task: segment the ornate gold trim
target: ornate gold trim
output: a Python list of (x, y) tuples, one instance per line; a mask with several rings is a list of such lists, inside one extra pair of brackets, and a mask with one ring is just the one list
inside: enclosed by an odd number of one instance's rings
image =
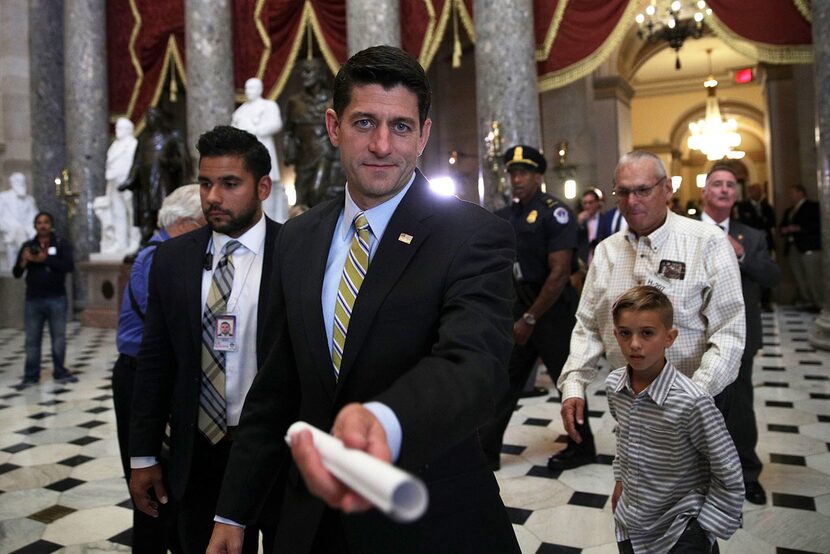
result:
[(793, 0), (794, 4), (800, 13), (808, 22), (812, 23), (811, 0)]
[(472, 43), (475, 44), (476, 38), (475, 29), (473, 19), (466, 6), (463, 0), (455, 0), (460, 19)]
[(272, 44), (269, 36), (261, 19), (261, 14), (266, 0), (257, 0), (254, 12), (254, 19), (257, 30), (264, 47), (264, 50), (260, 59), (260, 63), (257, 72), (257, 77), (261, 80), (264, 75), (265, 70), (272, 51)]
[(309, 4), (304, 7), (304, 12), (299, 23), (296, 35), (288, 55), (285, 60), (285, 64), (273, 87), (268, 93), (267, 98), (275, 101), (282, 91), (293, 70), (299, 50), (301, 46), (306, 30), (306, 22), (305, 11)]
[(705, 19), (707, 26), (732, 49), (745, 56), (760, 61), (773, 64), (801, 64), (814, 63), (813, 45), (795, 45), (781, 46), (766, 44), (745, 39), (734, 32), (718, 19), (713, 13)]
[(564, 12), (568, 4), (568, 0), (560, 0), (557, 6), (550, 24), (544, 41), (541, 47), (536, 49), (536, 61), (544, 61), (549, 57), (552, 46), (559, 29), (559, 27), (564, 16)]
[(418, 59), (422, 66), (426, 69), (428, 64), (427, 59), (428, 53), (430, 52), (435, 31), (436, 20), (436, 16), (432, 0), (422, 0), (428, 14), (429, 20), (419, 54)]
[[(452, 7), (456, 0), (447, 0), (444, 5), (436, 23), (430, 23), (433, 28), (428, 44), (425, 39), (424, 45), (427, 47), (426, 53), (419, 58), (419, 61), (426, 71), (430, 66), (439, 48), (445, 34), (447, 25), (452, 11)], [(434, 10), (434, 5), (431, 9)]]
[(132, 119), (132, 115), (144, 77), (144, 73), (139, 61), (138, 57), (135, 52), (135, 46), (142, 24), (142, 19), (134, 0), (129, 0), (129, 4), (134, 20), (134, 25), (131, 33), (128, 50), (132, 64), (136, 73), (136, 80), (128, 104), (126, 112), (128, 118)]
[(637, 0), (631, 0), (611, 34), (606, 38), (605, 42), (592, 53), (581, 60), (567, 67), (540, 76), (538, 80), (538, 89), (540, 93), (567, 85), (589, 74), (608, 58), (619, 45), (630, 26), (639, 4)]
[(334, 56), (329, 47), (321, 28), (314, 9), (310, 2), (306, 0), (304, 11), (305, 11), (305, 17), (310, 25), (324, 58), (333, 74), (338, 72), (341, 64)]

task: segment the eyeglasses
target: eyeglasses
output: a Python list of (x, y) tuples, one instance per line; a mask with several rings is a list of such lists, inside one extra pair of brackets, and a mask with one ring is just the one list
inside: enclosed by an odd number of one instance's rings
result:
[(634, 189), (619, 188), (615, 188), (612, 192), (613, 195), (621, 198), (626, 199), (632, 194), (640, 199), (647, 198), (652, 193), (653, 189), (660, 185), (664, 181), (665, 177), (661, 177), (654, 185), (648, 186), (641, 186)]

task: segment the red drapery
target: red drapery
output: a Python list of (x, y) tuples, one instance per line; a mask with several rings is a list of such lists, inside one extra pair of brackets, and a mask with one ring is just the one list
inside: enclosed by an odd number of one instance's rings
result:
[[(262, 78), (267, 96), (273, 99), (279, 95), (310, 35), (333, 72), (347, 57), (345, 0), (235, 0), (232, 4), (234, 87), (241, 91), (246, 79), (255, 76)], [(184, 0), (108, 0), (107, 5), (108, 75), (111, 112), (139, 121), (148, 107), (157, 103), (165, 79), (174, 71), (179, 72), (179, 79), (186, 84), (184, 68)], [(611, 53), (632, 23), (638, 0), (534, 0), (534, 17), (540, 90), (560, 87), (589, 73)], [(708, 0), (715, 15), (712, 27), (733, 48), (750, 47), (757, 58), (777, 64), (810, 61), (811, 24), (792, 0), (768, 0), (753, 2), (742, 0)], [(474, 40), (472, 24), (472, 0), (401, 0), (401, 38), (403, 47), (428, 67), (445, 33), (453, 31), (453, 20)]]
[(707, 0), (707, 4), (725, 25), (736, 34), (745, 39), (764, 44), (784, 46), (791, 45), (812, 44), (811, 25), (802, 15), (791, 0), (761, 0), (753, 2), (742, 0)]
[(168, 0), (161, 2), (150, 0), (112, 0), (107, 3), (108, 77), (110, 108), (111, 113), (124, 114), (134, 121), (140, 120), (148, 107), (156, 103), (167, 73), (174, 69), (179, 72), (179, 78), (186, 83), (184, 71), (184, 11), (183, 0)]

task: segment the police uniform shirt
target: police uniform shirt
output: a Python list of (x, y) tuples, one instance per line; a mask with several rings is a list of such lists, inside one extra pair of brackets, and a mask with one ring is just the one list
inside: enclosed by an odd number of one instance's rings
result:
[(526, 205), (519, 202), (497, 211), (496, 214), (510, 222), (516, 233), (517, 245), (517, 261), (521, 270), (521, 282), (541, 287), (549, 273), (548, 254), (556, 251), (577, 248), (578, 226), (571, 210), (563, 203), (547, 194), (538, 191)]

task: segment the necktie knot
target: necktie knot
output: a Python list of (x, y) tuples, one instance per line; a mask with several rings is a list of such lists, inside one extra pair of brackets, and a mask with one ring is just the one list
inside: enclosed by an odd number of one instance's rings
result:
[(364, 212), (359, 212), (355, 217), (353, 222), (356, 229), (359, 234), (363, 237), (370, 232), (370, 228), (368, 220), (365, 216)]
[(230, 256), (243, 245), (237, 240), (230, 240), (225, 244), (224, 249), (224, 256)]

